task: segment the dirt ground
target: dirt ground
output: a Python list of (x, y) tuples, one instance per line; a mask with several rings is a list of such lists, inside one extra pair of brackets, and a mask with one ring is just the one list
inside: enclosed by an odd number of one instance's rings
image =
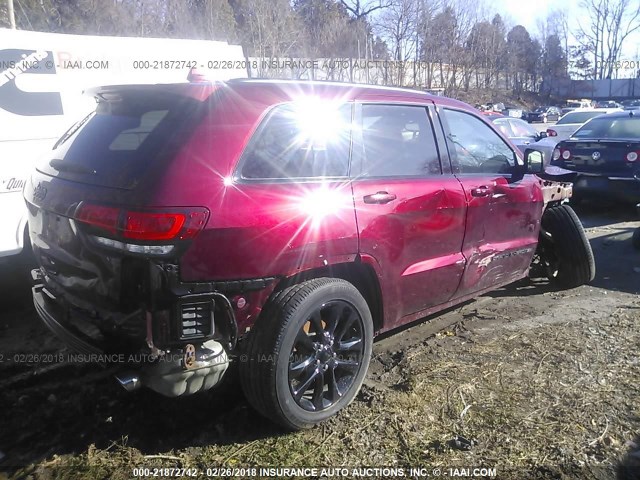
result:
[[(394, 467), (406, 469), (419, 467), (440, 468), (449, 477), (455, 468), (494, 467), (498, 478), (619, 479), (640, 478), (640, 252), (631, 247), (632, 230), (640, 224), (633, 210), (617, 206), (587, 206), (579, 211), (596, 254), (597, 276), (591, 285), (567, 291), (555, 291), (545, 282), (527, 280), (492, 293), (377, 340), (370, 370), (361, 393), (349, 408), (322, 426), (298, 433), (285, 433), (251, 411), (232, 377), (228, 384), (213, 392), (182, 399), (166, 399), (144, 389), (131, 395), (115, 384), (110, 372), (94, 366), (60, 363), (32, 354), (53, 354), (64, 348), (40, 323), (30, 303), (30, 293), (17, 265), (2, 265), (0, 280), (0, 467), (0, 478), (134, 478), (134, 467), (194, 468), (204, 478), (208, 468), (295, 467)], [(234, 472), (209, 470), (210, 474)]]

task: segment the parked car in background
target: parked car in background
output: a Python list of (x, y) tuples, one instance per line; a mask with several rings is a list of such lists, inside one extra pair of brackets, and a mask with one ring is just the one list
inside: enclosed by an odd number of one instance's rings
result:
[(555, 139), (557, 142), (567, 138), (587, 121), (600, 115), (621, 111), (620, 109), (616, 108), (614, 109), (581, 109), (570, 112), (560, 118), (555, 125), (547, 129), (547, 133), (548, 137)]
[(505, 116), (500, 112), (498, 112), (490, 110), (481, 111), (482, 114), (491, 118), (501, 118)]
[(547, 137), (547, 132), (540, 132), (523, 120), (504, 116), (491, 118), (492, 123), (518, 147), (523, 152), (528, 148), (534, 149), (543, 153), (544, 163), (545, 168), (549, 164), (554, 146), (552, 145), (541, 145), (537, 142)]
[(553, 106), (541, 106), (526, 114), (523, 119), (530, 123), (539, 122), (546, 123), (550, 121), (556, 121), (560, 118), (561, 114), (561, 110), (557, 107)]
[(588, 109), (580, 108), (568, 113), (560, 118), (557, 123), (546, 129), (547, 137), (542, 139), (535, 144), (535, 149), (544, 153), (545, 157), (545, 165), (551, 165), (549, 161), (552, 155), (554, 149), (558, 142), (570, 137), (571, 134), (592, 118), (612, 112), (618, 112), (622, 110), (618, 109)]
[(640, 110), (640, 99), (632, 99), (630, 100), (625, 100), (621, 102), (622, 108), (625, 110)]
[(581, 100), (568, 100), (565, 104), (561, 109), (561, 115), (565, 115), (565, 114), (575, 110), (592, 109), (593, 107), (593, 102), (590, 100), (585, 99)]
[(238, 364), (240, 383), (250, 404), (259, 412), (289, 429), (308, 428), (335, 415), (355, 398), (368, 370), (374, 336), (526, 277), (535, 265), (557, 286), (572, 288), (593, 280), (595, 272), (593, 253), (578, 217), (563, 201), (571, 195), (570, 185), (544, 182), (536, 175), (543, 168), (540, 152), (519, 152), (486, 118), (462, 102), (413, 90), (334, 83), (255, 80), (233, 80), (222, 83), (206, 83), (101, 87), (92, 91), (97, 109), (63, 135), (26, 182), (24, 197), (28, 205), (30, 238), (40, 268), (33, 271), (35, 308), (45, 324), (73, 348), (97, 357), (106, 352), (135, 358), (119, 368), (118, 379), (128, 391), (144, 386), (168, 396), (188, 395), (213, 388), (223, 379), (231, 362)]
[(617, 108), (622, 108), (621, 104), (615, 101), (611, 100), (607, 100), (603, 101), (599, 101), (595, 103), (594, 108), (599, 109), (608, 108), (606, 109)]
[(574, 201), (597, 196), (597, 198), (605, 196), (613, 199), (636, 204), (640, 203), (640, 114), (624, 111), (599, 116), (590, 120), (572, 134), (570, 138), (560, 142), (554, 150), (551, 164), (574, 173), (569, 179), (574, 183)]
[(568, 108), (580, 109), (589, 108), (593, 108), (594, 104), (595, 103), (591, 100), (586, 99), (583, 99), (579, 100), (567, 100), (566, 105), (564, 105)]
[(519, 107), (509, 105), (505, 105), (501, 112), (502, 112), (503, 115), (510, 117), (519, 119), (522, 117), (523, 113), (523, 109)]

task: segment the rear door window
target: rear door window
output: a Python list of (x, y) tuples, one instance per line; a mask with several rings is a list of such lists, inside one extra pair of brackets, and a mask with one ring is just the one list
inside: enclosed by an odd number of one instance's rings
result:
[(37, 168), (45, 174), (80, 182), (119, 188), (131, 188), (150, 166), (157, 166), (166, 156), (175, 153), (182, 143), (178, 140), (190, 132), (202, 103), (193, 99), (166, 93), (138, 91), (113, 95), (97, 104), (97, 110), (70, 128), (58, 141), (46, 161)]
[(360, 177), (391, 177), (414, 176), (441, 175), (440, 160), (432, 127), (428, 116), (426, 107), (418, 106), (364, 104), (362, 108), (362, 129), (363, 156)]
[(306, 178), (333, 177), (343, 177), (348, 176), (351, 138), (352, 105), (310, 100), (283, 104), (274, 108), (260, 126), (246, 148), (241, 163), (241, 177), (247, 179), (278, 179), (282, 180)]

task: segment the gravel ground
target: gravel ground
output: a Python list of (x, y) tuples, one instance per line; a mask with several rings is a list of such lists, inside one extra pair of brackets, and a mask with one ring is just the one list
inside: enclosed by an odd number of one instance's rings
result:
[(135, 467), (189, 467), (204, 477), (207, 468), (230, 467), (391, 467), (407, 469), (415, 467), (440, 468), (451, 476), (451, 468), (478, 467), (496, 468), (497, 478), (640, 478), (640, 422), (639, 391), (640, 252), (631, 248), (630, 235), (640, 224), (633, 211), (617, 206), (588, 206), (579, 211), (596, 254), (597, 276), (591, 285), (567, 291), (553, 291), (545, 281), (522, 281), (378, 339), (374, 347), (374, 357), (363, 391), (348, 409), (324, 425), (301, 433), (283, 433), (249, 409), (233, 378), (219, 390), (185, 399), (168, 400), (146, 390), (127, 395), (112, 379), (110, 372), (88, 365), (75, 365), (45, 361), (38, 363), (33, 354), (57, 354), (64, 347), (41, 326), (31, 305), (29, 288), (20, 276), (20, 264), (2, 265), (0, 279), (0, 469), (0, 478), (131, 478)]

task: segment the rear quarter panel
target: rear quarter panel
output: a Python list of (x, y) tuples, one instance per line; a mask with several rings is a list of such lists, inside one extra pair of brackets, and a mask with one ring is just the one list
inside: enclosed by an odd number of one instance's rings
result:
[(350, 185), (346, 182), (296, 181), (243, 182), (233, 178), (235, 168), (249, 139), (270, 108), (291, 98), (275, 90), (224, 89), (217, 93), (207, 120), (200, 125), (186, 146), (155, 186), (149, 185), (156, 203), (162, 205), (205, 206), (211, 211), (209, 222), (181, 259), (181, 277), (186, 281), (227, 280), (291, 275), (303, 270), (337, 262), (352, 261), (357, 253), (357, 232)]

